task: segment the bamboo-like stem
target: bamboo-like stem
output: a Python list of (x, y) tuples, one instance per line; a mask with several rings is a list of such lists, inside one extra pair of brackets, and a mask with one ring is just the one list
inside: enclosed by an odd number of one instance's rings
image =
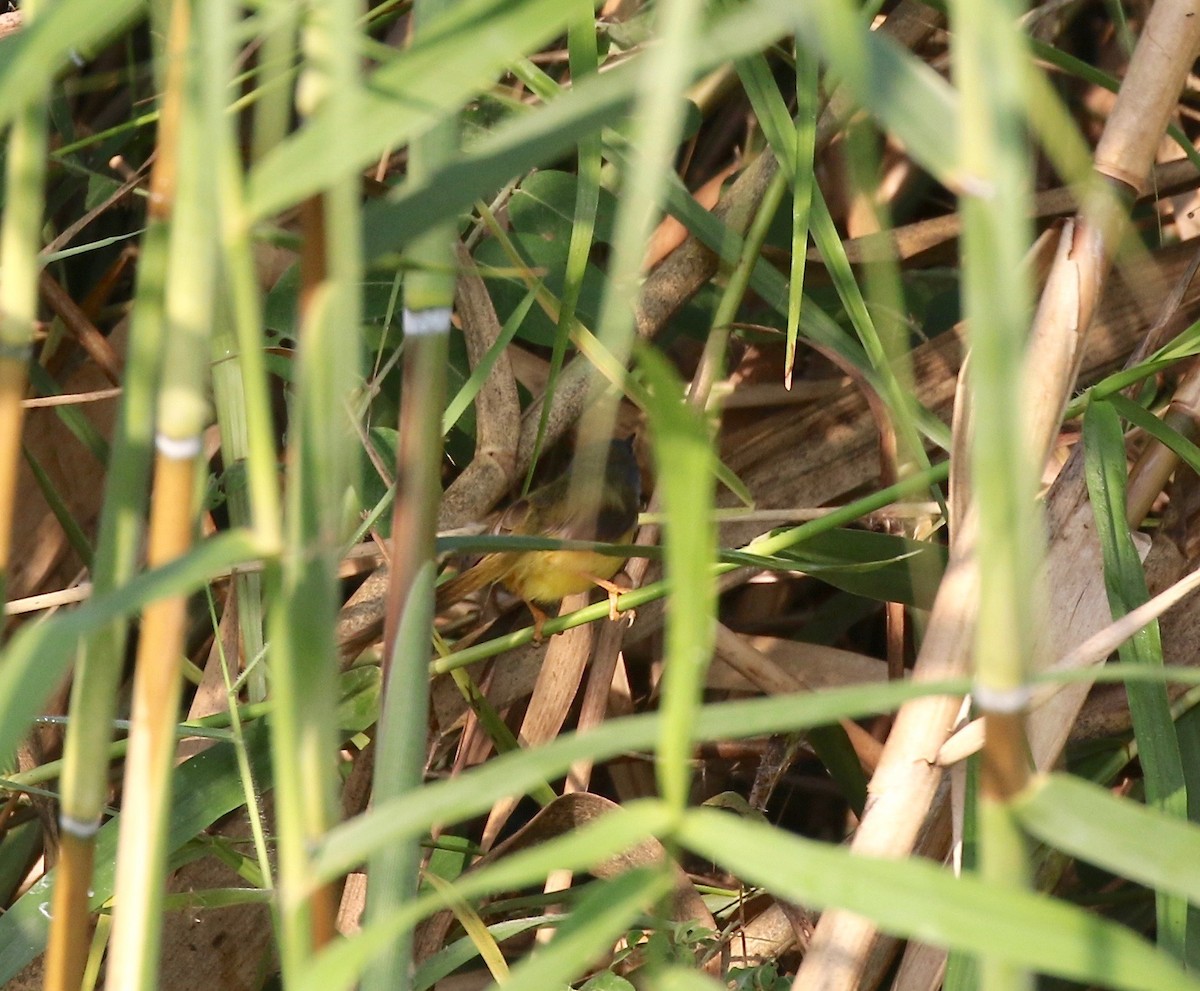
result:
[[(7, 146), (3, 224), (0, 230), (0, 428), (0, 599), (5, 589), (11, 544), (24, 412), (22, 404), (27, 383), (27, 369), (37, 316), (39, 257), (44, 195), (47, 130), (45, 100), (39, 97), (15, 114)], [(26, 25), (35, 20), (42, 1), (23, 5)]]
[[(166, 859), (166, 820), (170, 798), (170, 778), (175, 747), (174, 725), (181, 694), (180, 662), (186, 618), (186, 596), (175, 596), (154, 602), (144, 613), (134, 680), (129, 745), (125, 766), (121, 826), (118, 845), (114, 916), (107, 975), (112, 986), (148, 991), (156, 986)], [(190, 543), (196, 457), (175, 457), (160, 450), (155, 465), (148, 555), (151, 566), (167, 562), (185, 552)], [(200, 450), (197, 436), (192, 451)]]
[[(147, 556), (151, 566), (161, 565), (185, 553), (192, 540), (197, 466), (208, 409), (204, 393), (216, 271), (215, 224), (211, 206), (216, 186), (202, 150), (212, 145), (212, 128), (222, 126), (223, 105), (212, 106), (212, 92), (202, 81), (212, 61), (215, 26), (224, 12), (224, 3), (199, 6), (194, 27), (189, 26), (178, 147), (178, 199), (171, 227), (165, 305), (168, 333), (163, 350), (163, 376), (158, 398), (155, 462)], [(145, 610), (136, 663), (117, 858), (116, 901), (107, 976), (111, 986), (146, 991), (157, 986), (167, 850), (167, 831), (186, 618), (186, 595), (160, 599)], [(185, 15), (177, 5), (171, 27)]]
[(30, 346), (0, 344), (0, 451), (4, 452), (0, 457), (0, 592), (7, 586), (6, 578), (12, 540), (12, 521), (14, 517), (16, 487), (19, 465), (24, 410), (22, 402), (27, 384), (26, 366)]
[[(1024, 135), (1030, 61), (1017, 27), (1018, 5), (996, 0), (979, 4), (960, 2), (951, 11), (955, 79), (964, 99), (963, 127), (959, 137), (963, 165), (980, 185), (974, 194), (962, 197), (965, 307), (972, 349), (968, 401), (972, 512), (978, 519), (976, 550), (980, 595), (974, 642), (975, 703), (985, 715), (987, 730), (980, 785), (980, 874), (998, 887), (1025, 887), (1030, 881), (1024, 837), (1008, 805), (1027, 780), (1029, 761), (1024, 726), (1039, 618), (1036, 589), (1046, 542), (1035, 498), (1045, 447), (1026, 421), (1032, 412), (1023, 400), (1024, 333), (1030, 314), (1028, 274), (1021, 264), (1032, 238), (1029, 221), (1032, 194), (1027, 179), (1029, 153)], [(984, 956), (978, 961), (983, 991), (1009, 991), (1032, 986), (1033, 976), (996, 957)]]
[[(1028, 56), (1010, 25), (1020, 12), (1001, 2), (961, 7), (954, 21), (956, 75), (967, 107), (961, 139), (964, 163), (987, 194), (963, 198), (967, 302), (975, 374), (970, 375), (971, 463), (979, 525), (978, 555), (982, 574), (982, 601), (976, 645), (976, 677), (981, 689), (981, 707), (988, 713), (991, 694), (1024, 691), (1031, 656), (1036, 621), (1032, 605), (1042, 541), (1034, 503), (1042, 448), (1033, 446), (1020, 422), (1026, 412), (1022, 399), (1023, 328), (1027, 325), (1029, 289), (1020, 264), (1029, 242), (1025, 144), (1021, 136)], [(1010, 754), (992, 756), (1011, 773), (1019, 761)], [(1007, 82), (998, 88), (994, 73), (999, 70)], [(1011, 714), (1006, 706), (997, 708), (1001, 716)], [(1003, 734), (997, 744), (1015, 737)], [(1009, 781), (1009, 772), (997, 779)]]
[[(335, 814), (335, 647), (333, 636), (338, 603), (337, 564), (343, 538), (345, 496), (352, 482), (356, 453), (346, 402), (358, 383), (359, 330), (361, 323), (361, 221), (357, 178), (347, 177), (302, 205), (301, 304), (300, 348), (296, 368), (296, 397), (288, 451), (290, 473), (282, 563), (266, 575), (274, 603), (269, 620), (272, 650), (270, 659), (275, 712), (270, 728), (276, 769), (280, 956), (286, 984), (301, 978), (315, 949), (334, 938), (336, 907), (333, 890), (326, 885), (310, 895), (311, 846), (328, 828)], [(302, 111), (349, 123), (355, 111), (361, 40), (356, 28), (359, 4), (353, 0), (339, 0), (310, 8), (301, 41), (306, 62), (298, 93)]]
[[(62, 917), (52, 914), (43, 985), (46, 991), (75, 991), (79, 988), (87, 963), (89, 946), (82, 934), (88, 932), (87, 921), (88, 891), (90, 885), (94, 860), (94, 835), (79, 835), (65, 830), (60, 816), (59, 858), (52, 898), (52, 909), (71, 913)], [(67, 922), (78, 919), (83, 925), (69, 933)]]
[[(1127, 522), (1131, 529), (1138, 527), (1149, 512), (1152, 505), (1180, 464), (1180, 458), (1175, 452), (1152, 438), (1130, 470), (1127, 510)], [(1177, 389), (1175, 396), (1162, 419), (1165, 425), (1177, 432), (1188, 441), (1195, 443), (1198, 434), (1196, 408), (1197, 391), (1200, 381), (1197, 367), (1194, 366)]]
[[(225, 465), (244, 471), (244, 477), (229, 485), (228, 497), (232, 522), (253, 526), (266, 548), (278, 548), (282, 542), (282, 519), (268, 383), (264, 358), (262, 314), (243, 195), (244, 182), (233, 118), (227, 120), (216, 168), (224, 276), (230, 307), (220, 315), (214, 335), (213, 388)], [(261, 657), (264, 644), (263, 591), (262, 575), (240, 571), (235, 580), (243, 652), (246, 659)], [(289, 67), (294, 47), (295, 24), (291, 4), (281, 5), (284, 22), (264, 40), (264, 86)], [(264, 151), (280, 137), (279, 107), (269, 115), (260, 103), (256, 109), (255, 152)], [(255, 665), (247, 680), (250, 701), (263, 701), (267, 695), (266, 665)], [(224, 86), (224, 80), (235, 74), (233, 45), (222, 39), (221, 51), (226, 57), (226, 71), (212, 74), (210, 85)], [(287, 92), (283, 87), (283, 126), (287, 125)], [(281, 101), (271, 93), (265, 99), (277, 104)]]
[[(121, 469), (109, 475), (101, 514), (92, 589), (98, 595), (119, 587), (136, 568), (153, 430), (153, 392), (158, 370), (163, 318), (162, 295), (167, 258), (168, 222), (175, 198), (175, 164), (188, 24), (186, 4), (176, 2), (166, 41), (164, 94), (159, 121), (159, 149), (150, 177), (147, 228), (142, 246), (121, 409), (111, 448), (112, 463)], [(45, 987), (50, 991), (75, 991), (79, 986), (86, 958), (79, 958), (80, 933), (86, 932), (94, 843), (90, 835), (98, 826), (108, 787), (107, 765), (118, 682), (125, 653), (127, 623), (120, 621), (107, 625), (82, 646), (73, 681), (70, 710), (72, 714), (65, 741), (60, 799), (60, 829), (63, 839), (52, 898), (52, 920), (47, 954)]]
[(1035, 450), (1049, 450), (1086, 347), (1088, 333), (1124, 227), (1129, 198), (1144, 189), (1156, 152), (1194, 54), (1200, 45), (1200, 21), (1190, 0), (1160, 0), (1152, 8), (1094, 156), (1096, 173), (1108, 180), (1109, 195), (1092, 198), (1078, 217), (1064, 228), (1055, 262), (1048, 276), (1030, 334), (1025, 390), (1032, 417), (1029, 423)]
[[(422, 784), (428, 704), (428, 678), (426, 660), (434, 606), (435, 552), (442, 442), (441, 418), (445, 403), (445, 379), (451, 311), (455, 293), (456, 230), (453, 222), (433, 228), (415, 242), (408, 256), (414, 267), (403, 286), (405, 347), (397, 456), (397, 492), (392, 521), (392, 557), (385, 618), (384, 699), (378, 727), (373, 795), (376, 802), (411, 792)], [(420, 848), (416, 840), (394, 845), (372, 858), (368, 866), (368, 919), (381, 919), (416, 893)], [(409, 178), (430, 173), (455, 156), (458, 146), (458, 120), (449, 116), (412, 144), (409, 151)], [(412, 934), (403, 933), (377, 957), (363, 982), (368, 991), (412, 987)], [(414, 32), (419, 37), (451, 5), (445, 0), (418, 0), (414, 8)]]

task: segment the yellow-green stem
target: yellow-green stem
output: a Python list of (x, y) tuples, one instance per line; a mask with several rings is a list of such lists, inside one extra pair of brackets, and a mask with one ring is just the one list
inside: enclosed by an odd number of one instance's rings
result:
[[(46, 141), (46, 112), (44, 99), (37, 98), (21, 109), (14, 118), (7, 146), (3, 223), (0, 229), (0, 419), (0, 594), (5, 591), (14, 516), (23, 412), (21, 404), (26, 386), (26, 369), (37, 317), (39, 257), (44, 197)], [(41, 2), (24, 3), (22, 10), (27, 26), (36, 19)]]
[[(122, 795), (122, 822), (118, 843), (114, 922), (107, 974), (110, 985), (134, 991), (148, 991), (156, 986), (167, 853), (165, 824), (170, 802), (170, 781), (175, 745), (174, 727), (181, 694), (181, 666), (186, 618), (186, 597), (176, 596), (154, 602), (144, 613), (134, 676), (130, 734)], [(174, 457), (160, 452), (156, 460), (151, 513), (149, 565), (160, 565), (184, 553), (190, 544), (195, 457)]]
[[(174, 148), (184, 61), (180, 55), (186, 40), (186, 16), (176, 16), (168, 36), (168, 52), (173, 52), (159, 125), (160, 152), (151, 171), (147, 229), (142, 242), (121, 413), (114, 434), (110, 463), (122, 466), (107, 479), (94, 567), (94, 593), (100, 596), (117, 587), (133, 573), (139, 553), (153, 426), (153, 390), (156, 380), (163, 318), (162, 297), (167, 252), (168, 220), (174, 198)], [(107, 772), (118, 681), (125, 656), (127, 624), (124, 619), (107, 625), (81, 646), (72, 686), (69, 724), (65, 741), (60, 799), (60, 818), (74, 823), (98, 823), (108, 792)], [(51, 930), (45, 987), (50, 991), (75, 991), (79, 986), (83, 963), (70, 952), (86, 927), (93, 856), (92, 841), (63, 842), (52, 897)], [(185, 15), (186, 5), (176, 7)]]

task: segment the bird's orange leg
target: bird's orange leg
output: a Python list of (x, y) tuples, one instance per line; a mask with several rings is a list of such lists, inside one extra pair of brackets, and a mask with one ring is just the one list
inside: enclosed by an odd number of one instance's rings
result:
[(543, 640), (543, 627), (549, 615), (541, 609), (532, 601), (525, 600), (527, 606), (534, 620), (534, 642), (540, 644)]
[[(606, 591), (608, 595), (609, 611), (609, 621), (617, 621), (620, 617), (617, 600), (619, 596), (632, 590), (611, 581), (588, 575), (588, 578), (595, 584)], [(632, 621), (634, 613), (631, 609), (625, 612)]]

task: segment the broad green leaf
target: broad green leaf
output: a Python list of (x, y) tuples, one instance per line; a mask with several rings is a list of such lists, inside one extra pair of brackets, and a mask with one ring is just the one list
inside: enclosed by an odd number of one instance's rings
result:
[[(565, 247), (576, 224), (575, 208), (580, 183), (573, 174), (555, 170), (540, 170), (527, 177), (514, 192), (508, 207), (509, 216), (514, 230), (561, 241)], [(598, 192), (593, 240), (600, 243), (610, 243), (616, 208), (616, 200), (612, 193), (602, 188)]]
[(1049, 897), (989, 884), (971, 876), (957, 878), (939, 866), (917, 859), (899, 861), (856, 855), (845, 849), (787, 834), (781, 830), (707, 809), (690, 810), (674, 837), (685, 847), (780, 897), (819, 909), (840, 908), (871, 919), (885, 931), (898, 936), (1001, 959), (1027, 969), (1127, 991), (1200, 990), (1200, 980), (1185, 973), (1178, 964), (1126, 928)]
[(862, 530), (840, 529), (817, 534), (795, 547), (777, 556), (784, 561), (792, 560), (796, 569), (810, 573), (831, 585), (854, 594), (883, 601), (899, 602), (924, 609), (930, 608), (947, 561), (947, 551), (944, 545), (930, 541), (917, 541), (893, 535)]
[(1056, 773), (1037, 778), (1014, 799), (1013, 810), (1025, 828), (1047, 845), (1153, 889), (1171, 893), (1200, 906), (1200, 827), (1114, 794), (1098, 786), (1066, 774)]
[[(525, 278), (515, 272), (513, 261), (497, 239), (489, 239), (476, 251), (475, 260), (488, 284), (499, 319), (507, 323), (521, 308), (530, 291)], [(516, 251), (527, 270), (526, 276), (541, 282), (550, 293), (559, 299), (564, 287), (568, 246), (566, 241), (549, 240), (540, 234), (522, 231), (515, 231), (507, 237), (508, 245)], [(591, 324), (598, 310), (604, 282), (604, 273), (590, 262), (584, 271), (577, 316), (586, 325)], [(537, 344), (549, 346), (555, 341), (556, 323), (539, 307), (529, 309), (517, 330), (517, 337)], [(491, 267), (505, 274), (494, 275), (487, 270)]]

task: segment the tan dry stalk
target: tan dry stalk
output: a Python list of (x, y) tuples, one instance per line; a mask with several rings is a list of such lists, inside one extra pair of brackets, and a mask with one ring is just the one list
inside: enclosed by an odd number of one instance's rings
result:
[[(850, 849), (862, 855), (893, 857), (909, 855), (939, 791), (942, 771), (934, 765), (939, 748), (956, 723), (962, 705), (960, 698), (938, 696), (920, 699), (900, 709), (868, 789), (868, 804)], [(970, 643), (979, 594), (979, 575), (970, 558), (954, 555), (940, 587), (913, 675), (914, 680), (929, 681), (962, 676), (966, 669), (966, 647)], [(876, 936), (876, 929), (870, 920), (841, 911), (829, 911), (821, 917), (794, 986), (798, 991), (810, 989), (858, 991)]]
[[(122, 825), (118, 842), (113, 941), (108, 967), (109, 980), (125, 987), (149, 986), (143, 970), (157, 961), (157, 953), (147, 953), (142, 946), (143, 936), (158, 932), (162, 919), (130, 917), (129, 910), (143, 903), (132, 893), (163, 885), (160, 877), (146, 879), (145, 872), (158, 870), (168, 852), (148, 849), (152, 839), (165, 840), (167, 831), (152, 827), (170, 808), (158, 789), (161, 782), (169, 782), (175, 750), (175, 725), (181, 693), (181, 666), (186, 628), (186, 595), (155, 600), (144, 612), (134, 675), (130, 730), (122, 797)], [(195, 458), (174, 458), (160, 452), (156, 458), (148, 542), (148, 566), (158, 567), (184, 554), (190, 546), (193, 517), (191, 509), (195, 490)], [(119, 938), (122, 931), (132, 934), (127, 938)]]
[[(1131, 469), (1127, 495), (1127, 523), (1132, 528), (1139, 526), (1149, 512), (1152, 505), (1180, 464), (1179, 455), (1156, 440), (1151, 439)], [(1192, 443), (1197, 439), (1200, 420), (1200, 366), (1194, 363), (1177, 390), (1163, 418), (1164, 424)]]
[[(89, 941), (82, 936), (89, 931), (87, 910), (94, 860), (94, 840), (92, 836), (77, 836), (60, 827), (59, 857), (52, 894), (52, 923), (46, 952), (43, 985), (45, 991), (75, 991), (79, 988), (88, 959)], [(53, 913), (61, 907), (72, 915), (64, 917), (83, 921), (82, 925), (73, 929), (54, 921), (58, 916)]]
[[(870, 260), (873, 252), (883, 251), (899, 261), (918, 259), (921, 266), (943, 259), (950, 265), (955, 257), (954, 243), (962, 235), (962, 214), (955, 212), (913, 222), (899, 227), (859, 236), (843, 242), (847, 257), (852, 264), (861, 264)], [(1195, 189), (1200, 178), (1196, 165), (1189, 158), (1179, 159), (1154, 166), (1151, 180), (1138, 201), (1149, 201)], [(1039, 220), (1072, 215), (1079, 206), (1076, 191), (1066, 186), (1040, 191), (1034, 197), (1033, 216)], [(816, 247), (808, 249), (807, 264), (824, 267), (824, 260)]]
[(0, 38), (3, 38), (20, 30), (23, 24), (23, 16), (20, 10), (16, 10), (11, 12), (0, 14)]
[[(1115, 196), (1102, 199), (1100, 208), (1067, 224), (1030, 334), (1026, 422), (1039, 451), (1048, 452), (1085, 351), (1084, 345), (1115, 249), (1113, 236), (1120, 222)], [(1097, 170), (1140, 192), (1200, 39), (1200, 22), (1190, 1), (1162, 0), (1153, 8), (1131, 67), (1096, 154)], [(870, 805), (850, 848), (859, 853), (895, 857), (908, 855), (934, 800), (941, 771), (932, 765), (957, 713), (956, 699), (912, 702), (901, 709), (870, 789)], [(835, 910), (822, 917), (794, 986), (797, 991), (858, 991), (862, 970), (876, 936), (876, 927), (866, 919)], [(957, 595), (951, 583), (954, 563), (942, 584), (914, 673), (915, 678), (963, 676), (968, 670), (967, 646), (972, 641), (979, 581), (973, 559), (958, 562), (964, 595)], [(1175, 66), (1176, 73), (1168, 76), (1163, 66)]]
[(1050, 273), (1032, 329), (1026, 370), (1030, 425), (1040, 450), (1048, 451), (1063, 409), (1075, 381), (1093, 315), (1118, 244), (1115, 236), (1125, 225), (1124, 200), (1144, 191), (1159, 144), (1200, 43), (1200, 20), (1192, 0), (1160, 0), (1152, 8), (1094, 156), (1096, 174), (1121, 184), (1125, 189), (1091, 203), (1063, 231), (1059, 252)]
[[(0, 457), (0, 575), (6, 574), (12, 543), (12, 525), (15, 509), (14, 503), (20, 459), (22, 425), (24, 420), (23, 400), (26, 387), (26, 357), (22, 348), (22, 357), (10, 357), (0, 353), (0, 451), (8, 452), (6, 456)], [(0, 588), (6, 583), (0, 579)]]
[[(1126, 497), (1128, 525), (1132, 528), (1139, 526), (1179, 463), (1179, 456), (1153, 438), (1148, 438), (1148, 442), (1129, 473)], [(1187, 270), (1175, 284), (1160, 313), (1158, 320), (1131, 357), (1130, 364), (1141, 361), (1172, 336), (1171, 332), (1187, 323), (1182, 318), (1181, 305), (1200, 267), (1200, 252), (1196, 252)], [(1165, 423), (1186, 439), (1194, 441), (1197, 431), (1197, 410), (1200, 406), (1200, 365), (1192, 358), (1189, 370), (1177, 386), (1171, 403), (1163, 418)]]

